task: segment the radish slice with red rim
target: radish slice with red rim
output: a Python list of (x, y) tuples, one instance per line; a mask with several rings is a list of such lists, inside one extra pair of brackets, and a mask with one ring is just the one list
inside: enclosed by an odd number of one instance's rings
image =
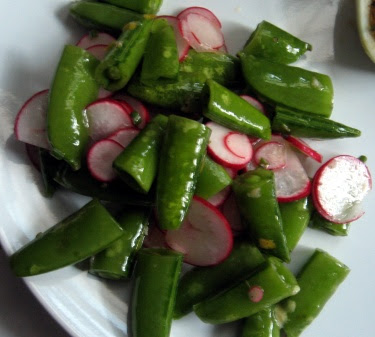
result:
[(207, 201), (214, 206), (217, 207), (221, 206), (225, 202), (229, 195), (231, 191), (231, 187), (229, 185), (222, 190), (216, 194), (210, 197)]
[(97, 45), (105, 45), (107, 46), (112, 43), (116, 41), (116, 39), (112, 36), (108, 34), (103, 32), (100, 32), (96, 34), (89, 34), (91, 33), (86, 34), (77, 42), (76, 46), (86, 50), (91, 47)]
[(211, 52), (223, 46), (225, 43), (223, 34), (221, 30), (218, 26), (208, 19), (200, 14), (190, 13), (180, 20), (180, 26), (179, 24), (180, 31), (184, 39), (188, 42), (191, 47), (200, 52)]
[(328, 220), (335, 223), (346, 223), (354, 221), (364, 214), (361, 205), (364, 198), (372, 188), (372, 178), (367, 166), (357, 158), (349, 155), (339, 155), (324, 163), (314, 176), (312, 192), (314, 206), (321, 215)]
[(107, 90), (101, 87), (100, 89), (99, 87), (98, 99), (103, 99), (111, 97), (113, 94), (113, 92)]
[(264, 294), (264, 289), (259, 286), (253, 286), (249, 289), (248, 293), (250, 301), (256, 303), (260, 302), (263, 298)]
[(254, 98), (248, 95), (240, 95), (241, 99), (242, 98), (254, 107), (260, 111), (264, 114), (266, 114), (266, 111), (263, 104), (261, 102)]
[(285, 136), (285, 139), (296, 148), (307, 156), (310, 157), (316, 161), (320, 163), (321, 163), (323, 159), (322, 155), (313, 149), (305, 142), (301, 139), (293, 136)]
[(286, 152), (284, 144), (276, 141), (270, 141), (264, 143), (257, 148), (254, 154), (254, 160), (255, 164), (263, 167), (270, 170), (274, 170), (284, 168), (286, 164)]
[(228, 149), (225, 143), (225, 137), (233, 131), (214, 122), (209, 122), (205, 125), (210, 128), (212, 132), (211, 133), (209, 142), (208, 147), (208, 152), (213, 159), (223, 166), (232, 168), (237, 170), (245, 167), (247, 163), (251, 160), (253, 151), (251, 144), (248, 138), (244, 139), (244, 143), (240, 145), (248, 150), (246, 150), (247, 156), (243, 158), (238, 156)]
[(165, 235), (165, 233), (155, 224), (148, 226), (148, 232), (143, 242), (143, 245), (148, 248), (169, 248), (169, 247), (166, 242)]
[(223, 261), (231, 252), (233, 245), (233, 235), (229, 224), (227, 220), (219, 210), (203, 199), (195, 196), (194, 195), (188, 214), (178, 230), (170, 230), (166, 232), (166, 242), (171, 248), (184, 254), (184, 262), (198, 266), (206, 266), (215, 265)]
[(247, 135), (232, 131), (227, 134), (224, 139), (224, 142), (229, 151), (230, 151), (237, 156), (244, 159), (249, 157), (251, 158), (253, 154), (252, 151), (252, 147), (250, 143), (250, 141)]
[(202, 7), (198, 7), (194, 6), (195, 7), (190, 7), (185, 9), (178, 14), (177, 17), (179, 20), (186, 18), (186, 16), (192, 13), (194, 14), (198, 14), (205, 17), (206, 18), (214, 24), (220, 28), (222, 27), (221, 23), (217, 17), (216, 18), (215, 14), (206, 8)]
[(106, 138), (111, 135), (116, 131), (122, 128), (129, 127), (133, 126), (132, 121), (127, 110), (124, 107), (124, 106), (115, 100), (111, 99), (105, 99), (101, 100), (97, 100), (86, 107), (86, 112), (88, 120), (89, 126), (89, 132), (90, 136), (94, 141)]
[(15, 121), (14, 130), (15, 136), (17, 140), (42, 148), (49, 149), (50, 147), (47, 136), (47, 132), (46, 128), (47, 124), (48, 95), (49, 90), (48, 89), (36, 93), (25, 102), (17, 114)]
[(114, 97), (119, 101), (127, 103), (130, 109), (130, 114), (133, 110), (139, 113), (141, 118), (141, 121), (136, 127), (140, 129), (143, 129), (150, 120), (151, 119), (150, 114), (148, 110), (142, 102), (135, 98), (127, 95), (121, 94), (119, 94)]
[(227, 199), (225, 201), (222, 207), (222, 212), (228, 221), (231, 227), (234, 231), (240, 231), (244, 230), (244, 227), (239, 211), (236, 201), (235, 196), (233, 192), (231, 192)]
[(112, 167), (112, 163), (123, 150), (125, 148), (115, 141), (110, 139), (104, 139), (99, 141), (92, 145), (87, 154), (87, 165), (90, 172), (93, 177), (98, 180), (104, 182), (109, 182), (113, 180), (117, 177), (117, 173), (115, 171)]
[(127, 147), (132, 141), (139, 133), (139, 129), (137, 129), (133, 127), (129, 127), (127, 128), (123, 128), (118, 130), (107, 138), (115, 141), (124, 147)]
[(99, 60), (102, 61), (105, 57), (108, 52), (108, 46), (106, 45), (101, 44), (99, 45), (94, 45), (86, 49), (87, 51)]
[(182, 37), (179, 27), (180, 21), (177, 17), (171, 16), (166, 16), (168, 15), (164, 16), (159, 16), (159, 18), (162, 18), (167, 20), (172, 27), (174, 31), (175, 35), (178, 52), (180, 62), (184, 60), (187, 55), (190, 48), (190, 46), (186, 40)]

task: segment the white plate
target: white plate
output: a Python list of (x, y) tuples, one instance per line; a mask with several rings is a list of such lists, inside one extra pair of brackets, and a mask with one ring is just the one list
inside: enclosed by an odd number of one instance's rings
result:
[[(1, 242), (6, 252), (11, 253), (29, 241), (39, 232), (44, 230), (75, 210), (88, 200), (66, 192), (58, 192), (51, 201), (40, 195), (40, 179), (27, 160), (23, 145), (15, 140), (12, 133), (14, 117), (21, 104), (35, 92), (49, 87), (58, 59), (65, 43), (75, 43), (84, 31), (68, 17), (67, 8), (70, 2), (63, 0), (43, 0), (33, 1), (21, 0), (16, 2), (8, 1), (3, 3), (0, 24), (0, 103), (1, 123), (0, 172)], [(243, 45), (250, 33), (262, 19), (266, 19), (313, 44), (313, 50), (298, 63), (309, 69), (327, 73), (333, 80), (335, 91), (334, 119), (362, 130), (363, 134), (360, 138), (313, 143), (325, 156), (325, 160), (336, 154), (367, 155), (370, 170), (375, 167), (374, 102), (375, 64), (371, 63), (363, 51), (357, 35), (353, 0), (284, 0), (264, 0), (260, 1), (240, 0), (227, 1), (209, 0), (165, 0), (160, 14), (173, 14), (188, 6), (198, 5), (210, 8), (221, 19), (226, 40), (230, 51), (234, 53)], [(308, 229), (294, 255), (292, 269), (296, 270), (316, 246), (325, 249), (352, 268), (352, 272), (323, 310), (321, 314), (304, 333), (304, 337), (328, 336), (333, 337), (373, 337), (373, 319), (375, 315), (375, 251), (374, 246), (375, 228), (372, 220), (375, 219), (374, 192), (365, 201), (366, 214), (352, 226), (349, 237), (339, 238)], [(49, 312), (74, 336), (84, 337), (127, 336), (128, 293), (126, 284), (101, 281), (74, 267), (68, 267), (61, 270), (43, 275), (28, 278), (26, 282)], [(171, 337), (222, 337), (235, 336), (236, 326), (232, 324), (215, 327), (203, 324), (192, 314), (182, 320), (173, 322)]]

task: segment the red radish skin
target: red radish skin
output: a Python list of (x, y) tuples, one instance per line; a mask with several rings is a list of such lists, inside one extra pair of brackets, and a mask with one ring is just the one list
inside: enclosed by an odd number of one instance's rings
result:
[(36, 93), (25, 102), (17, 114), (14, 127), (14, 133), (17, 140), (39, 147), (47, 149), (51, 149), (48, 140), (46, 127), (47, 123), (48, 95), (49, 90), (47, 89)]
[(140, 114), (142, 122), (136, 126), (137, 128), (142, 129), (143, 129), (150, 120), (151, 119), (150, 114), (148, 110), (144, 104), (142, 102), (135, 98), (127, 95), (121, 94), (119, 94), (115, 96), (116, 99), (127, 104), (130, 110), (130, 114), (132, 111), (136, 111)]
[(322, 155), (313, 149), (305, 142), (301, 139), (293, 136), (286, 136), (285, 139), (296, 148), (307, 156), (311, 158), (320, 163), (322, 163), (323, 157)]
[(86, 50), (91, 47), (97, 45), (107, 45), (107, 46), (116, 41), (116, 39), (112, 36), (106, 33), (100, 32), (93, 36), (90, 33), (86, 34), (77, 42), (76, 46)]
[(117, 174), (112, 167), (113, 162), (122, 151), (123, 151), (124, 147), (115, 141), (110, 139), (104, 139), (99, 141), (92, 145), (87, 154), (87, 165), (90, 172), (93, 177), (98, 180), (104, 182), (109, 182), (114, 180), (117, 176)]
[(186, 57), (190, 48), (190, 46), (186, 40), (182, 37), (179, 27), (180, 21), (177, 17), (171, 16), (159, 16), (159, 18), (163, 18), (167, 20), (174, 30), (176, 41), (178, 52), (179, 57), (179, 61), (182, 62)]
[(231, 192), (227, 199), (225, 201), (222, 207), (222, 212), (228, 221), (231, 227), (234, 231), (240, 231), (244, 230), (244, 228), (239, 211), (235, 198), (235, 196), (233, 192)]
[(228, 150), (232, 152), (235, 155), (243, 159), (245, 159), (249, 157), (252, 158), (253, 154), (253, 150), (249, 139), (247, 135), (232, 131), (225, 136), (224, 141), (225, 144)]
[(362, 202), (365, 197), (372, 188), (372, 178), (367, 166), (357, 158), (349, 155), (340, 155), (331, 159), (321, 166), (314, 176), (312, 191), (314, 206), (321, 215), (328, 220), (335, 223), (345, 223), (352, 222), (361, 217), (365, 213), (362, 209)]
[(94, 45), (86, 49), (87, 51), (99, 60), (102, 61), (105, 57), (108, 51), (108, 46), (106, 45), (101, 44), (99, 45)]
[(264, 114), (266, 114), (266, 111), (263, 104), (256, 99), (248, 95), (240, 95), (241, 99), (242, 98), (254, 107), (260, 111)]
[(229, 185), (222, 190), (213, 196), (208, 199), (207, 201), (211, 204), (216, 207), (219, 207), (224, 204), (230, 194), (231, 190), (231, 188)]
[(186, 16), (182, 19), (180, 19), (180, 23), (179, 28), (181, 33), (183, 37), (189, 44), (194, 49), (199, 52), (216, 52), (216, 50), (224, 45), (225, 43), (223, 34), (220, 28), (205, 17), (199, 14), (191, 13)]
[[(236, 155), (229, 150), (225, 144), (225, 137), (233, 131), (214, 122), (209, 122), (205, 124), (212, 130), (208, 146), (208, 152), (213, 159), (220, 164), (227, 167), (237, 170), (244, 168), (251, 159), (252, 151), (248, 151), (249, 156), (245, 158), (241, 158)], [(248, 140), (243, 146), (250, 147), (252, 146)]]
[(184, 262), (198, 266), (206, 266), (215, 265), (227, 258), (231, 251), (233, 246), (233, 235), (229, 224), (227, 220), (220, 211), (205, 200), (194, 195), (188, 214), (178, 230), (170, 230), (166, 232), (166, 242), (171, 248), (184, 254)]
[(128, 112), (124, 107), (124, 106), (115, 100), (111, 99), (104, 99), (102, 100), (98, 100), (91, 104), (86, 107), (86, 112), (89, 124), (89, 132), (91, 139), (95, 141), (106, 138), (111, 135), (116, 131), (122, 128), (128, 127), (132, 127), (133, 124)]
[(270, 141), (264, 143), (256, 149), (254, 156), (254, 160), (255, 164), (263, 167), (270, 170), (275, 170), (284, 168), (286, 164), (286, 152), (284, 144), (276, 141)]
[(195, 7), (190, 7), (180, 12), (177, 16), (177, 18), (181, 20), (182, 19), (186, 18), (186, 16), (192, 13), (194, 14), (198, 14), (205, 17), (206, 18), (218, 27), (220, 28), (222, 27), (221, 23), (217, 17), (211, 11), (206, 8), (202, 7), (198, 7), (194, 6)]
[(256, 303), (260, 302), (262, 299), (264, 295), (264, 290), (259, 286), (253, 286), (249, 289), (248, 294), (249, 298), (251, 302)]
[(117, 131), (107, 138), (115, 141), (124, 147), (124, 148), (128, 146), (132, 141), (139, 133), (139, 129), (137, 129), (133, 127), (128, 127), (130, 128), (124, 128)]

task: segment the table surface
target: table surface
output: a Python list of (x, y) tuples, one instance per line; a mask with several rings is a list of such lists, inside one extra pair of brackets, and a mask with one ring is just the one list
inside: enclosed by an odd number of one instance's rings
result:
[(8, 265), (8, 259), (5, 253), (0, 247), (0, 268), (1, 272), (0, 303), (0, 337), (38, 337), (43, 336), (66, 337), (70, 336), (48, 313), (39, 303), (22, 280), (13, 276)]

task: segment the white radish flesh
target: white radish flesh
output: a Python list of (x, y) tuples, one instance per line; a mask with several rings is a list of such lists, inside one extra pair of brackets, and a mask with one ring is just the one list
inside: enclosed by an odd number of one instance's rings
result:
[(111, 97), (113, 94), (113, 92), (107, 90), (102, 87), (99, 88), (98, 99), (103, 99)]
[(217, 17), (216, 18), (215, 14), (206, 8), (202, 7), (198, 7), (194, 6), (195, 7), (190, 7), (185, 9), (178, 14), (177, 17), (179, 20), (183, 19), (190, 14), (198, 14), (205, 17), (215, 25), (220, 28), (222, 27), (221, 23)]
[[(209, 122), (205, 125), (212, 130), (209, 141), (208, 148), (208, 152), (213, 159), (223, 166), (228, 167), (235, 169), (241, 169), (245, 167), (247, 163), (251, 160), (252, 150), (248, 152), (248, 156), (244, 158), (239, 157), (229, 150), (225, 144), (225, 137), (233, 131), (214, 122)], [(243, 146), (250, 147), (252, 146), (248, 140)]]
[(44, 90), (35, 94), (26, 101), (19, 111), (16, 117), (14, 129), (15, 136), (17, 140), (42, 148), (49, 149), (50, 147), (48, 140), (46, 126), (47, 128), (48, 91), (49, 90)]
[(112, 99), (103, 99), (90, 104), (86, 108), (86, 112), (89, 124), (89, 132), (90, 136), (94, 141), (106, 138), (111, 135), (116, 131), (122, 128), (129, 127), (133, 126), (132, 121), (128, 113), (122, 105), (118, 102)]
[(94, 45), (86, 49), (87, 51), (99, 60), (102, 61), (105, 57), (108, 52), (108, 46), (106, 45)]
[(215, 265), (223, 261), (231, 252), (233, 245), (233, 235), (228, 222), (220, 211), (203, 199), (195, 196), (192, 201), (188, 214), (178, 230), (170, 230), (166, 232), (166, 242), (171, 248), (184, 254), (184, 262), (198, 266), (204, 266)]
[(229, 151), (230, 151), (237, 156), (243, 159), (252, 158), (253, 154), (253, 150), (249, 139), (246, 134), (242, 134), (238, 132), (230, 132), (225, 136), (224, 141), (225, 144)]
[(231, 191), (231, 187), (229, 185), (222, 190), (216, 194), (210, 197), (207, 201), (214, 206), (217, 207), (221, 206), (225, 202), (229, 195)]
[(128, 146), (132, 141), (139, 133), (139, 129), (137, 129), (133, 127), (128, 127), (130, 128), (124, 128), (117, 131), (113, 134), (108, 137), (108, 139), (111, 139), (122, 145), (124, 148)]
[(224, 216), (225, 216), (229, 223), (231, 227), (234, 231), (242, 231), (244, 228), (239, 211), (236, 201), (234, 193), (230, 193), (230, 194), (224, 203), (222, 207), (222, 211)]
[(93, 35), (89, 33), (84, 35), (77, 43), (76, 46), (86, 50), (91, 47), (97, 45), (108, 45), (116, 41), (116, 39), (112, 36), (106, 33), (100, 32), (94, 35)]
[(143, 129), (150, 120), (151, 119), (150, 114), (148, 110), (142, 102), (135, 98), (127, 95), (121, 94), (119, 94), (114, 97), (119, 101), (127, 103), (130, 108), (130, 112), (135, 111), (139, 113), (141, 117), (141, 123), (136, 126), (137, 128), (142, 129)]
[(264, 114), (266, 114), (266, 111), (263, 104), (256, 99), (248, 95), (240, 95), (241, 99), (242, 98), (258, 110), (262, 112)]
[(286, 150), (284, 144), (276, 141), (270, 141), (264, 143), (256, 149), (254, 156), (254, 160), (256, 164), (261, 166), (267, 169), (272, 170), (284, 168), (286, 164)]
[(177, 17), (171, 16), (159, 16), (159, 18), (162, 18), (167, 20), (172, 27), (173, 28), (176, 40), (177, 48), (180, 62), (184, 60), (187, 55), (190, 48), (190, 46), (186, 40), (182, 37), (179, 27), (180, 21)]
[(87, 154), (87, 165), (90, 172), (93, 177), (98, 180), (104, 182), (109, 182), (113, 180), (117, 177), (117, 173), (115, 171), (112, 167), (112, 163), (123, 150), (125, 148), (113, 140), (108, 139), (104, 139), (95, 143), (89, 150)]
[(285, 139), (296, 148), (307, 156), (311, 158), (320, 163), (321, 163), (323, 159), (322, 155), (313, 149), (305, 142), (301, 139), (293, 136), (287, 136)]
[(324, 218), (335, 223), (346, 223), (354, 221), (363, 215), (361, 204), (364, 198), (372, 188), (372, 180), (371, 175), (366, 165), (357, 158), (349, 155), (341, 155), (331, 159), (322, 166), (315, 175), (313, 182), (312, 194), (315, 207)]

